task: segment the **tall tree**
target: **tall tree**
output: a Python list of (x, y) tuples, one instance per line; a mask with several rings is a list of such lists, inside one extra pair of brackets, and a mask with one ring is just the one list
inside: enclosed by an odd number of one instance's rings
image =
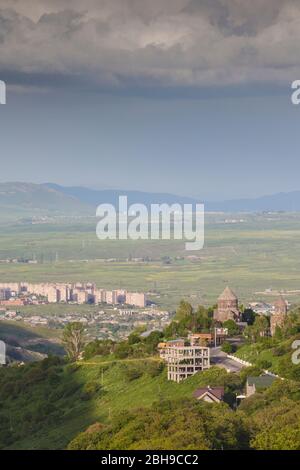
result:
[(176, 312), (175, 320), (179, 321), (185, 318), (190, 317), (193, 315), (193, 309), (192, 305), (188, 302), (184, 300), (181, 300), (178, 308)]
[(74, 361), (78, 360), (80, 354), (83, 349), (84, 339), (84, 327), (82, 323), (78, 322), (72, 322), (67, 324), (64, 330), (63, 335), (63, 342), (69, 358), (70, 360)]

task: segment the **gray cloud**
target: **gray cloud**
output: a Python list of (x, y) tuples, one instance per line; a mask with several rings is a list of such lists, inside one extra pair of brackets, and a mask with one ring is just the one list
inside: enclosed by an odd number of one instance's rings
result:
[(33, 84), (40, 87), (77, 85), (105, 89), (111, 89), (175, 87), (188, 88), (261, 84), (280, 85), (300, 77), (300, 6), (298, 0), (96, 0), (76, 0), (0, 0), (0, 69), (16, 86), (29, 86)]

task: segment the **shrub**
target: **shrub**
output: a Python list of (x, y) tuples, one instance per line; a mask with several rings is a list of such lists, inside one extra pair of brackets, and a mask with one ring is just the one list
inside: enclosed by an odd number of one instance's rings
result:
[(273, 349), (273, 356), (280, 357), (278, 356), (282, 356), (287, 352), (283, 346), (278, 346)]
[(125, 374), (128, 381), (131, 381), (139, 379), (143, 374), (143, 372), (142, 368), (135, 367), (131, 366), (125, 368)]
[(267, 360), (259, 360), (258, 362), (257, 360), (257, 365), (262, 369), (266, 370), (270, 368), (272, 366), (272, 362)]
[(233, 353), (235, 349), (233, 345), (232, 344), (228, 342), (224, 342), (221, 349), (222, 349), (222, 351), (228, 354), (229, 354)]
[(95, 381), (90, 381), (85, 384), (82, 391), (81, 398), (85, 400), (91, 399), (100, 389), (101, 388), (99, 384)]
[(120, 342), (116, 347), (115, 352), (115, 356), (119, 359), (124, 359), (128, 357), (132, 352), (132, 347), (126, 342)]
[(150, 363), (149, 363), (146, 370), (149, 375), (153, 378), (161, 374), (164, 369), (164, 363), (162, 362), (152, 362)]

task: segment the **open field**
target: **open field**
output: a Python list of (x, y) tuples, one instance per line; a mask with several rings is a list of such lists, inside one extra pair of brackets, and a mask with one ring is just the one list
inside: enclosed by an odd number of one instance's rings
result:
[[(236, 291), (242, 302), (261, 299), (272, 300), (272, 294), (266, 295), (262, 292), (267, 289), (295, 291), (287, 296), (290, 302), (300, 302), (300, 265), (297, 261), (300, 257), (300, 214), (233, 215), (216, 214), (207, 216), (205, 248), (198, 252), (188, 252), (184, 250), (184, 243), (177, 241), (100, 241), (96, 238), (95, 231), (96, 222), (91, 219), (66, 220), (62, 219), (56, 220), (52, 223), (31, 225), (27, 223), (2, 224), (1, 228), (0, 243), (0, 259), (15, 258), (35, 258), (38, 264), (12, 263), (0, 262), (0, 281), (92, 281), (105, 288), (126, 288), (130, 290), (152, 291), (154, 295), (149, 297), (163, 307), (174, 308), (183, 296), (195, 304), (202, 303), (206, 305), (215, 303), (217, 296), (226, 284), (230, 284)], [(144, 258), (143, 262), (133, 258)], [(195, 259), (188, 258), (196, 255)]]

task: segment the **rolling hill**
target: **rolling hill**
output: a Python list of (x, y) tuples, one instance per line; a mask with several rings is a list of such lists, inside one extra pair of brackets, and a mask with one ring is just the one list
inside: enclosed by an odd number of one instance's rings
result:
[(197, 403), (192, 394), (200, 386), (225, 386), (226, 400), (234, 403), (235, 397), (243, 389), (247, 374), (258, 373), (251, 369), (245, 369), (238, 374), (229, 374), (223, 369), (214, 368), (196, 375), (179, 384), (167, 380), (165, 369), (152, 367), (159, 362), (157, 358), (110, 360), (106, 357), (96, 357), (91, 360), (73, 364), (66, 364), (60, 359), (52, 357), (43, 361), (19, 367), (0, 368), (0, 398), (2, 405), (0, 412), (0, 449), (64, 449), (69, 445), (70, 449), (235, 449), (243, 448), (273, 449), (300, 449), (299, 439), (293, 435), (299, 433), (299, 383), (277, 380), (270, 389), (246, 400), (236, 412), (227, 404), (217, 404)]
[[(128, 204), (143, 203), (148, 207), (152, 204), (159, 204), (163, 203), (172, 204), (176, 203), (183, 204), (194, 204), (204, 202), (200, 199), (165, 193), (153, 193), (138, 191), (114, 190), (97, 190), (81, 187), (65, 187), (50, 183), (44, 185), (49, 188), (73, 198), (77, 199), (82, 203), (95, 207), (102, 202), (109, 203), (117, 206), (119, 196), (126, 194), (128, 197)], [(254, 212), (275, 211), (296, 212), (300, 211), (300, 191), (294, 191), (285, 193), (284, 192), (253, 198), (236, 199), (221, 201), (204, 201), (206, 211), (211, 212)]]
[[(27, 217), (52, 215), (78, 216), (85, 215), (90, 216), (95, 214), (96, 207), (102, 203), (108, 203), (118, 207), (119, 196), (128, 195), (128, 205), (136, 203), (142, 203), (148, 207), (152, 204), (194, 204), (204, 202), (194, 198), (166, 193), (154, 193), (139, 191), (115, 190), (98, 190), (77, 186), (67, 187), (51, 183), (39, 184), (16, 182), (0, 183), (0, 215), (8, 217)], [(250, 199), (240, 199), (216, 202), (204, 201), (206, 212), (225, 212), (229, 213), (242, 212), (254, 212), (275, 211), (296, 212), (300, 211), (300, 190), (288, 193), (281, 193)]]
[(4, 214), (8, 217), (17, 215), (21, 217), (47, 215), (58, 215), (67, 214), (72, 215), (93, 213), (91, 207), (82, 202), (77, 198), (67, 195), (60, 191), (48, 187), (44, 185), (18, 182), (13, 182), (9, 183), (0, 183), (0, 213)]

